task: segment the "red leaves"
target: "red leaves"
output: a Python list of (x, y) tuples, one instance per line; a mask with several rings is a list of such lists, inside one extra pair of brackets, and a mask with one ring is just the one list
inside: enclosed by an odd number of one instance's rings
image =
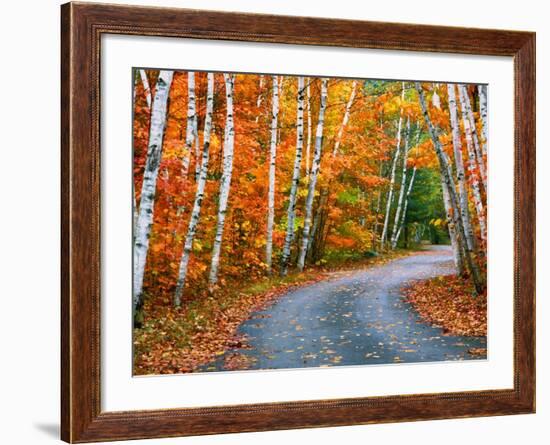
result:
[(435, 325), (442, 327), (445, 334), (476, 336), (487, 336), (487, 302), (486, 295), (475, 296), (474, 291), (470, 283), (457, 276), (447, 276), (416, 282), (404, 290), (405, 299), (411, 303), (424, 319)]

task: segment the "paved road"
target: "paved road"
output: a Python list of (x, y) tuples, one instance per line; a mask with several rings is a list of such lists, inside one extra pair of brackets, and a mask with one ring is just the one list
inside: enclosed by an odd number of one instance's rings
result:
[(433, 327), (423, 322), (412, 307), (401, 298), (400, 289), (411, 280), (427, 278), (454, 273), (451, 249), (446, 246), (431, 246), (428, 250), (384, 264), (290, 291), (271, 306), (255, 313), (239, 327), (239, 333), (247, 338), (247, 346), (229, 350), (214, 362), (202, 367), (199, 371), (218, 371), (232, 369), (272, 369), (345, 365), (355, 365), (478, 359), (487, 357), (469, 355), (468, 350), (472, 348), (486, 348), (486, 337), (444, 336), (441, 329)]

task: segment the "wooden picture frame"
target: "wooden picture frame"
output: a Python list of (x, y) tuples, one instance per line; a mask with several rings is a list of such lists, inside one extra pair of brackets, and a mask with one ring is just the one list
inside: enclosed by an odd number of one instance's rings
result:
[[(329, 426), (528, 413), (535, 410), (535, 33), (311, 18), (83, 3), (68, 3), (61, 7), (61, 67), (62, 152), (61, 167), (61, 233), (61, 313), (61, 437), (70, 443)], [(514, 349), (514, 389), (341, 399), (127, 412), (102, 412), (100, 402), (100, 137), (100, 38), (104, 33), (293, 44), (506, 56), (514, 57), (515, 83), (515, 130)]]

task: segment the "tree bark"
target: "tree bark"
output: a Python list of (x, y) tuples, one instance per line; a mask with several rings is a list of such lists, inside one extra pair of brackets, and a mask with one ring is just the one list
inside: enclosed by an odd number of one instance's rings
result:
[(415, 82), (423, 115), (429, 131), (439, 163), (440, 168), (441, 180), (447, 185), (443, 189), (444, 195), (447, 188), (450, 207), (452, 211), (454, 219), (453, 224), (456, 228), (457, 240), (456, 255), (463, 249), (467, 252), (465, 256), (467, 266), (471, 273), (475, 288), (478, 294), (482, 292), (484, 287), (484, 281), (481, 276), (478, 265), (473, 257), (472, 252), (467, 250), (466, 237), (459, 210), (458, 199), (456, 195), (454, 182), (452, 178), (452, 173), (447, 156), (443, 150), (438, 134), (429, 116), (423, 90), (419, 82)]
[(400, 235), (405, 223), (407, 210), (408, 206), (409, 198), (412, 191), (417, 169), (416, 165), (413, 169), (405, 197), (404, 202), (403, 210), (397, 233), (395, 237), (396, 239), (396, 244), (399, 239)]
[(480, 106), (480, 114), (482, 126), (482, 153), (485, 157), (487, 154), (487, 143), (488, 139), (487, 130), (487, 85), (482, 85), (478, 85), (478, 90)]
[(307, 95), (307, 132), (306, 155), (306, 164), (305, 169), (306, 177), (308, 177), (310, 173), (310, 156), (312, 127), (311, 114), (311, 103), (310, 86), (311, 80), (309, 77), (307, 80), (307, 85), (306, 89)]
[(146, 97), (147, 104), (150, 110), (151, 106), (151, 95), (152, 95), (147, 75), (144, 69), (139, 69), (141, 79)]
[[(458, 88), (462, 111), (463, 124), (465, 132), (467, 148), (469, 158), (468, 169), (472, 186), (475, 207), (480, 228), (480, 232), (482, 240), (486, 241), (486, 226), (485, 211), (481, 195), (478, 171), (479, 170), (475, 167), (479, 165), (476, 159), (475, 151), (473, 145), (471, 124), (468, 115), (469, 99), (467, 102), (467, 94), (463, 85), (459, 85)], [(479, 173), (482, 174), (480, 169)]]
[(193, 126), (195, 149), (195, 182), (197, 182), (199, 178), (200, 173), (201, 163), (200, 142), (198, 128), (198, 106), (194, 117)]
[(346, 105), (344, 116), (336, 138), (335, 143), (333, 149), (332, 156), (334, 157), (338, 154), (339, 148), (343, 135), (344, 130), (349, 120), (351, 108), (353, 104), (356, 94), (357, 81), (355, 79), (352, 83), (352, 89)]
[(440, 175), (441, 181), (442, 191), (446, 216), (446, 220), (452, 247), (455, 265), (458, 274), (462, 276), (465, 272), (464, 265), (463, 249), (460, 242), (458, 234), (458, 228), (455, 223), (454, 210), (451, 199), (449, 187), (442, 174), (441, 177)]
[(186, 176), (188, 172), (194, 140), (194, 121), (196, 112), (195, 95), (195, 76), (194, 72), (190, 71), (188, 73), (188, 105), (187, 114), (185, 151), (182, 163), (182, 175)]
[(406, 177), (408, 155), (409, 151), (410, 131), (410, 119), (408, 116), (406, 127), (405, 142), (403, 158), (403, 164), (400, 188), (395, 215), (394, 222), (391, 239), (391, 248), (395, 249), (397, 244), (398, 238), (398, 232), (403, 201), (405, 197)]
[(270, 152), (269, 175), (268, 206), (267, 231), (266, 240), (266, 261), (268, 273), (271, 274), (272, 270), (273, 229), (274, 225), (274, 214), (276, 167), (277, 141), (278, 122), (279, 102), (278, 80), (278, 76), (272, 76), (272, 86), (273, 90), (272, 103), (271, 130)]
[(162, 155), (162, 147), (167, 115), (169, 93), (173, 76), (173, 71), (160, 70), (154, 100), (152, 106), (148, 148), (141, 193), (139, 214), (136, 225), (133, 256), (133, 311), (134, 317), (142, 305), (143, 299), (142, 291), (144, 274), (149, 243), (149, 238), (153, 220), (154, 204), (157, 178)]
[(458, 115), (455, 88), (455, 84), (447, 83), (448, 97), (454, 154), (459, 193), (459, 200), (460, 210), (466, 236), (467, 246), (469, 250), (475, 250), (475, 240), (469, 212), (468, 195), (462, 152), (462, 145)]
[[(384, 249), (388, 233), (390, 215), (391, 211), (391, 207), (393, 198), (393, 189), (395, 181), (395, 174), (397, 163), (400, 153), (401, 138), (401, 134), (403, 115), (403, 109), (401, 106), (400, 116), (398, 121), (397, 134), (396, 136), (397, 140), (395, 154), (392, 165), (390, 177), (390, 181), (387, 200), (386, 205), (386, 209), (384, 221), (383, 229), (381, 237), (381, 249)], [(403, 81), (402, 88), (401, 101), (404, 101), (405, 86)]]
[(475, 156), (484, 190), (487, 190), (487, 182), (485, 161), (481, 149), (474, 117), (468, 92), (466, 86), (462, 84), (458, 84), (458, 90), (462, 108), (463, 118), (466, 134), (468, 127), (470, 134), (470, 138), (473, 144)]
[(284, 277), (287, 273), (291, 247), (294, 236), (294, 231), (295, 211), (297, 191), (300, 178), (300, 174), (303, 145), (303, 120), (304, 98), (304, 77), (298, 77), (297, 121), (297, 134), (295, 158), (293, 172), (289, 201), (287, 212), (287, 228), (281, 261), (281, 265), (280, 274)]
[(212, 254), (211, 267), (209, 277), (210, 290), (212, 291), (218, 280), (218, 271), (224, 227), (232, 175), (234, 146), (234, 134), (233, 95), (234, 79), (234, 75), (230, 74), (223, 74), (226, 92), (226, 120), (224, 137), (223, 160), (223, 170), (221, 179), (217, 221), (216, 231)]
[(259, 91), (256, 104), (257, 112), (258, 113), (255, 119), (255, 122), (258, 123), (260, 115), (260, 108), (262, 103), (263, 97), (263, 95), (264, 75), (260, 75), (259, 78)]
[(305, 216), (304, 223), (302, 243), (298, 260), (298, 268), (301, 272), (304, 268), (306, 255), (309, 244), (311, 221), (312, 223), (312, 207), (315, 191), (316, 183), (320, 166), (322, 149), (324, 122), (324, 116), (327, 103), (327, 87), (328, 79), (322, 78), (321, 99), (318, 122), (317, 124), (313, 163), (308, 186), (308, 192), (306, 200)]
[(202, 159), (200, 165), (199, 174), (197, 182), (197, 186), (193, 208), (185, 240), (184, 247), (180, 263), (178, 277), (174, 299), (174, 303), (176, 307), (180, 306), (191, 252), (192, 252), (193, 242), (197, 227), (199, 222), (201, 209), (205, 188), (208, 170), (209, 156), (210, 138), (212, 127), (213, 104), (214, 90), (214, 73), (207, 73), (207, 98), (206, 113), (204, 129)]

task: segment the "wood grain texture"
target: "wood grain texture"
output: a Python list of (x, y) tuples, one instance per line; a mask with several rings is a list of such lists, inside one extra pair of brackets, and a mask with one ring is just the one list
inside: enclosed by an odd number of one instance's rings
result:
[[(61, 187), (61, 270), (61, 331), (61, 436), (67, 442), (83, 442), (329, 426), (463, 417), (533, 413), (535, 408), (535, 37), (534, 33), (358, 21), (229, 13), (165, 8), (70, 3), (62, 6), (61, 87), (62, 132)], [(100, 412), (100, 211), (99, 80), (100, 38), (102, 33), (163, 36), (313, 45), (513, 56), (515, 68), (515, 248), (514, 330), (515, 348), (514, 389), (489, 391), (363, 398), (152, 411)]]

